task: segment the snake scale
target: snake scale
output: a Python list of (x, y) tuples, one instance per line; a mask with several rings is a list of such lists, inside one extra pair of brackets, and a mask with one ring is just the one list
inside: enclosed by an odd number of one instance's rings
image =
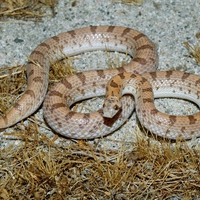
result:
[[(13, 125), (29, 116), (37, 110), (44, 100), (43, 110), (45, 118), (50, 127), (58, 133), (66, 137), (78, 139), (90, 139), (107, 135), (115, 130), (123, 124), (132, 113), (135, 104), (137, 115), (142, 125), (157, 135), (168, 138), (173, 139), (180, 137), (187, 139), (200, 136), (200, 113), (186, 116), (180, 116), (168, 115), (157, 110), (154, 105), (154, 98), (161, 97), (173, 97), (187, 99), (195, 103), (200, 107), (200, 76), (189, 74), (182, 72), (171, 71), (165, 72), (155, 72), (158, 64), (158, 57), (156, 49), (153, 43), (142, 33), (133, 29), (115, 26), (91, 26), (70, 31), (63, 33), (48, 39), (36, 47), (36, 48), (31, 54), (27, 66), (28, 87), (21, 98), (6, 115), (0, 119), (0, 129), (4, 129)], [(59, 83), (53, 86), (46, 96), (48, 84), (49, 68), (51, 63), (66, 56), (76, 55), (80, 53), (95, 50), (100, 50), (117, 51), (127, 53), (132, 57), (131, 62), (119, 68), (114, 69), (85, 71), (65, 78)], [(72, 111), (70, 107), (76, 102), (93, 97), (105, 95), (107, 95), (103, 108), (95, 112), (83, 114)]]

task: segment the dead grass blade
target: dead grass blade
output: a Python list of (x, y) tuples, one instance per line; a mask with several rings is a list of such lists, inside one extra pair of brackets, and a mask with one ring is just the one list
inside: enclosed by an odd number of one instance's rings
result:
[(0, 18), (3, 19), (6, 17), (11, 17), (17, 19), (33, 19), (37, 21), (39, 19), (40, 19), (46, 15), (47, 16), (50, 14), (44, 14), (46, 9), (49, 8), (51, 9), (53, 17), (55, 14), (55, 10), (54, 12), (55, 4), (59, 1), (57, 0), (19, 0), (15, 1), (7, 0), (1, 0), (0, 3)]

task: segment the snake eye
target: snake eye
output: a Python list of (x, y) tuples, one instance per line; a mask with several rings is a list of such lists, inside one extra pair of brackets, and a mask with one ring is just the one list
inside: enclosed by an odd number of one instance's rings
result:
[(116, 105), (112, 108), (115, 110), (118, 110), (119, 108), (120, 107)]

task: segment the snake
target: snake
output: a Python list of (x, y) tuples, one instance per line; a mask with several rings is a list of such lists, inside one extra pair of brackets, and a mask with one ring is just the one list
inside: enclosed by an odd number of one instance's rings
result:
[[(54, 131), (67, 138), (82, 139), (93, 139), (99, 137), (105, 136), (113, 132), (125, 123), (135, 108), (140, 123), (150, 131), (159, 136), (171, 139), (176, 139), (180, 137), (184, 139), (189, 139), (200, 136), (200, 112), (192, 115), (180, 116), (170, 115), (161, 112), (155, 108), (154, 102), (154, 98), (167, 97), (182, 98), (191, 101), (200, 106), (200, 77), (196, 75), (183, 72), (173, 71), (156, 71), (158, 66), (158, 55), (155, 44), (145, 35), (137, 30), (126, 27), (118, 26), (90, 26), (61, 33), (46, 40), (37, 46), (30, 56), (27, 63), (27, 87), (23, 95), (5, 115), (0, 118), (0, 129), (3, 130), (17, 123), (26, 118), (38, 110), (43, 102), (43, 111), (45, 120)], [(116, 51), (128, 54), (131, 58), (130, 62), (118, 68), (97, 70), (91, 70), (77, 73), (65, 78), (54, 86), (47, 92), (49, 77), (49, 70), (51, 63), (63, 58), (95, 50), (112, 51)], [(102, 108), (96, 111), (88, 113), (83, 113), (77, 112), (71, 109), (75, 103), (86, 99), (106, 95), (106, 98)]]

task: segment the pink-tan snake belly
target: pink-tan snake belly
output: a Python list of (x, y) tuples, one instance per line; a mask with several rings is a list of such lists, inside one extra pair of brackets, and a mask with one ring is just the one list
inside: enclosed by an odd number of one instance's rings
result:
[[(92, 26), (62, 33), (47, 40), (39, 45), (31, 54), (27, 67), (28, 85), (26, 90), (22, 97), (5, 116), (0, 119), (0, 129), (4, 129), (13, 125), (26, 118), (38, 109), (44, 100), (44, 116), (50, 127), (58, 133), (66, 137), (78, 139), (89, 139), (104, 136), (112, 132), (122, 125), (131, 114), (134, 108), (134, 101), (131, 95), (119, 96), (122, 94), (133, 93), (136, 104), (136, 111), (141, 124), (157, 135), (173, 139), (180, 137), (186, 139), (200, 136), (200, 113), (188, 116), (175, 116), (162, 113), (156, 109), (153, 102), (155, 97), (176, 97), (190, 100), (200, 106), (200, 77), (194, 75), (181, 72), (155, 72), (158, 64), (158, 56), (154, 44), (142, 33), (129, 28), (113, 26)], [(120, 68), (103, 70), (95, 70), (83, 72), (65, 78), (50, 90), (46, 96), (48, 84), (49, 68), (51, 63), (64, 56), (72, 56), (84, 52), (94, 50), (103, 50), (124, 52), (129, 54), (132, 58), (131, 62)], [(75, 112), (70, 110), (70, 106), (76, 102), (81, 100), (106, 94), (106, 88), (110, 101), (108, 106), (117, 111), (112, 118), (107, 111), (111, 108), (105, 108), (107, 103), (105, 102), (103, 110), (84, 114)], [(114, 97), (115, 101), (112, 101)]]

